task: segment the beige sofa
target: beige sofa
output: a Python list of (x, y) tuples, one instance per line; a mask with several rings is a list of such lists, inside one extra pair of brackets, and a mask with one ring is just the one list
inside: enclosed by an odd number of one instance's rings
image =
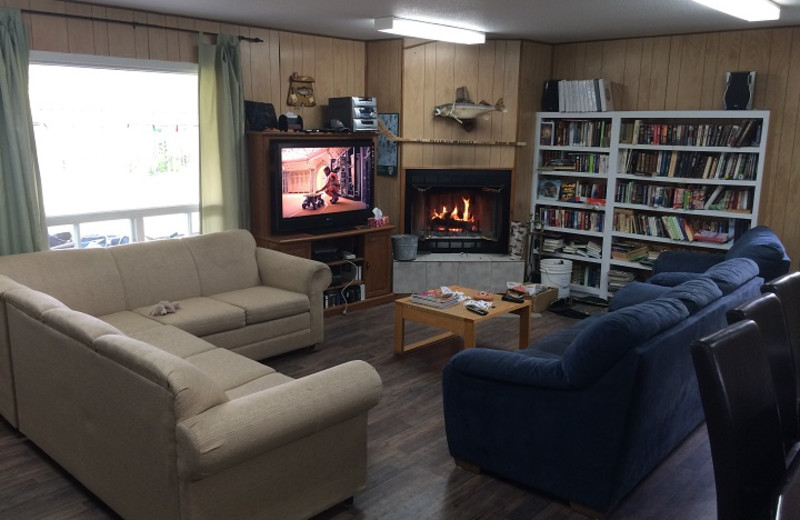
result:
[[(323, 340), (323, 317), (322, 292), (331, 282), (330, 270), (325, 264), (258, 247), (250, 233), (242, 229), (181, 239), (131, 244), (111, 248), (64, 250), (0, 257), (0, 273), (20, 283), (53, 296), (72, 309), (97, 317), (127, 334), (171, 324), (215, 345), (259, 361), (284, 352), (317, 344)], [(4, 340), (3, 325), (0, 319), (0, 414), (16, 426), (16, 416), (10, 353)], [(153, 306), (162, 301), (180, 301), (180, 310), (172, 315), (150, 316)]]
[[(284, 351), (274, 333), (261, 342), (248, 328), (262, 330), (257, 321), (282, 312), (257, 306), (261, 289), (289, 294), (293, 285), (321, 293), (330, 273), (316, 266), (301, 276), (301, 259), (286, 260), (270, 251), (243, 248), (247, 233), (232, 232), (161, 243), (137, 244), (106, 250), (33, 253), (27, 256), (27, 270), (44, 269), (38, 278), (13, 260), (0, 259), (0, 273), (14, 273), (27, 283), (0, 275), (0, 337), (6, 356), (2, 377), (10, 377), (16, 426), (25, 435), (125, 519), (308, 518), (354, 495), (366, 485), (366, 413), (380, 400), (381, 382), (374, 368), (362, 361), (353, 361), (295, 380), (245, 356)], [(209, 309), (248, 305), (238, 334), (228, 331)], [(159, 299), (181, 300), (181, 310), (163, 318), (149, 317), (146, 311)], [(281, 335), (299, 345), (322, 335), (285, 326)], [(259, 267), (258, 279), (277, 280), (278, 287), (247, 286), (254, 276), (226, 271), (247, 270), (247, 265)], [(310, 327), (317, 296), (307, 292), (303, 322)], [(186, 250), (197, 267), (188, 273), (174, 268), (173, 253), (187, 270)], [(234, 258), (235, 244), (252, 262)], [(198, 292), (179, 288), (177, 275)], [(57, 269), (56, 255), (63, 256), (65, 267)], [(160, 273), (152, 267), (162, 264), (173, 266)], [(288, 301), (299, 307), (298, 297), (288, 294)], [(179, 315), (198, 311), (202, 318)], [(305, 279), (290, 283), (288, 274)], [(132, 273), (139, 273), (143, 280), (138, 284)]]

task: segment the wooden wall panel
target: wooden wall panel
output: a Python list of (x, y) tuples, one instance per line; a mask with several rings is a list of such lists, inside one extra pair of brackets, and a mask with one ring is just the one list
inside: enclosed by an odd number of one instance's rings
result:
[[(366, 95), (377, 99), (379, 113), (402, 113), (402, 86), (401, 75), (403, 55), (403, 43), (401, 39), (370, 42), (366, 43)], [(375, 194), (375, 203), (390, 220), (394, 224), (400, 223), (401, 214), (400, 202), (403, 189), (399, 173), (392, 177), (380, 176), (376, 177)], [(402, 162), (403, 146), (398, 146), (398, 160)]]
[[(771, 117), (759, 216), (759, 222), (773, 228), (785, 243), (795, 267), (800, 259), (800, 220), (793, 215), (794, 208), (800, 205), (800, 28), (780, 28), (660, 37), (560, 45), (553, 48), (553, 77), (572, 79), (603, 77), (622, 84), (615, 92), (615, 108), (624, 110), (723, 109), (725, 72), (755, 70), (757, 74), (753, 108), (770, 110)], [(601, 52), (603, 57), (598, 70), (596, 56)], [(624, 73), (620, 76), (620, 62)]]
[[(285, 104), (289, 77), (294, 72), (314, 76), (318, 106), (299, 110), (307, 128), (319, 128), (326, 122), (327, 97), (365, 94), (366, 59), (364, 42), (296, 34), (258, 28), (226, 24), (220, 22), (101, 6), (62, 0), (2, 0), (6, 6), (45, 12), (49, 14), (24, 14), (31, 40), (31, 49), (59, 52), (101, 55), (196, 63), (198, 31), (260, 37), (264, 43), (242, 42), (241, 48), (244, 91), (247, 99), (273, 103), (278, 114), (290, 110)], [(66, 14), (80, 15), (127, 22), (132, 24), (71, 19)], [(167, 28), (134, 26), (132, 22), (163, 26)]]

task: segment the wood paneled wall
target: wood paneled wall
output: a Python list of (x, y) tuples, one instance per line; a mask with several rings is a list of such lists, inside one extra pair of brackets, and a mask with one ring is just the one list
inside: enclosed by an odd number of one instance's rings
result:
[[(400, 124), (401, 136), (405, 138), (488, 141), (516, 141), (517, 133), (521, 41), (490, 41), (482, 45), (459, 45), (441, 42), (420, 42), (413, 40), (405, 40), (403, 68), (403, 110)], [(449, 166), (454, 167), (477, 167), (510, 168), (514, 166), (514, 147), (408, 143), (403, 145), (403, 167), (410, 168)], [(485, 101), (493, 104), (502, 98), (507, 112), (491, 112), (487, 118), (479, 118), (473, 131), (467, 133), (453, 118), (433, 118), (433, 110), (435, 106), (455, 101), (456, 89), (466, 85), (473, 102)]]
[[(222, 33), (262, 38), (263, 43), (241, 42), (241, 48), (245, 99), (273, 103), (278, 114), (291, 110), (301, 115), (307, 128), (321, 128), (325, 123), (328, 97), (365, 95), (365, 42), (300, 34), (262, 28), (234, 25), (205, 20), (122, 9), (61, 0), (0, 0), (0, 6), (45, 12), (53, 14), (24, 14), (29, 33), (31, 49), (46, 51), (197, 63), (198, 32)], [(289, 76), (294, 72), (314, 77), (317, 106), (299, 109), (286, 106)], [(169, 28), (163, 29), (108, 22), (71, 19), (61, 15), (76, 15), (164, 26)]]
[(795, 213), (800, 203), (800, 45), (800, 27), (685, 35), (558, 45), (554, 47), (552, 77), (562, 79), (607, 78), (614, 83), (614, 102), (616, 110), (695, 110), (722, 109), (726, 71), (757, 71), (753, 108), (771, 110), (765, 172), (760, 205), (759, 223), (769, 226), (780, 236), (787, 248), (795, 270), (800, 260), (800, 222)]

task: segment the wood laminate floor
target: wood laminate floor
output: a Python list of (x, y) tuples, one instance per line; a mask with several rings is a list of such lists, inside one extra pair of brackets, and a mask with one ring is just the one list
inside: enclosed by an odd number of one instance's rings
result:
[[(351, 359), (362, 359), (372, 364), (382, 377), (384, 387), (382, 401), (370, 411), (368, 427), (368, 485), (350, 507), (337, 506), (319, 515), (313, 520), (471, 520), (587, 520), (560, 501), (490, 475), (472, 473), (456, 467), (448, 453), (444, 431), (441, 397), (441, 369), (451, 356), (462, 347), (458, 338), (398, 358), (392, 353), (393, 303), (326, 318), (324, 343), (317, 347), (266, 360), (266, 364), (292, 377), (300, 377)], [(113, 519), (118, 517), (31, 443), (0, 418), (0, 519)], [(713, 472), (705, 426), (700, 427), (608, 516), (608, 520), (712, 520), (716, 518)], [(477, 334), (478, 348), (516, 349), (518, 328), (515, 315), (479, 323)], [(575, 322), (571, 319), (548, 312), (533, 317), (531, 341)], [(415, 341), (436, 331), (423, 325), (408, 323), (405, 330), (408, 341)]]

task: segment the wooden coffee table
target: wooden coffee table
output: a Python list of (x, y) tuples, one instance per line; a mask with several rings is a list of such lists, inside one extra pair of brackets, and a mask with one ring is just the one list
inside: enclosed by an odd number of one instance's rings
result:
[[(420, 348), (426, 347), (455, 336), (462, 336), (464, 340), (464, 348), (474, 348), (476, 344), (476, 324), (504, 314), (512, 313), (519, 315), (519, 349), (528, 347), (530, 332), (530, 318), (531, 310), (530, 301), (526, 300), (522, 303), (514, 303), (501, 300), (501, 295), (497, 294), (493, 302), (493, 306), (485, 316), (468, 311), (462, 303), (443, 309), (412, 303), (410, 296), (395, 301), (394, 351), (398, 356)], [(447, 330), (448, 332), (406, 345), (404, 343), (406, 321), (416, 322)], [(478, 290), (451, 285), (452, 290), (460, 291), (469, 296), (477, 294)]]

